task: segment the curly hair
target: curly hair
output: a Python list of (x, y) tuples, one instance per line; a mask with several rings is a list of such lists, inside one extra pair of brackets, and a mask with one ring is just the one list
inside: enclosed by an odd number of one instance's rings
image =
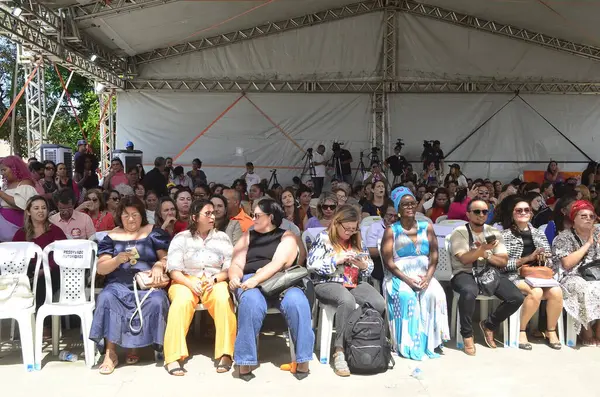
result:
[(14, 176), (17, 181), (29, 180), (34, 184), (34, 180), (26, 164), (20, 157), (16, 156), (7, 156), (0, 159), (0, 164), (3, 165), (11, 170)]

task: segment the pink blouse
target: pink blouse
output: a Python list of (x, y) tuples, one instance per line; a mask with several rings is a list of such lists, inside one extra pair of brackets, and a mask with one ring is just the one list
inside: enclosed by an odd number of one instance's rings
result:
[(467, 207), (472, 198), (468, 197), (462, 202), (456, 202), (451, 203), (447, 216), (447, 220), (461, 220), (468, 221), (467, 216)]

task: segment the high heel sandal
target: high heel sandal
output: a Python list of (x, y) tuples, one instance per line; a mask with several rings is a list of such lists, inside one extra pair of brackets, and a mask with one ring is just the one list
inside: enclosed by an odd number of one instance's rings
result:
[(560, 342), (555, 343), (551, 343), (549, 338), (547, 335), (547, 333), (554, 332), (556, 332), (556, 329), (552, 329), (554, 330), (548, 330), (541, 335), (543, 335), (547, 345), (551, 348), (555, 350), (559, 350), (563, 347), (562, 346)]
[[(532, 345), (529, 343), (519, 343), (518, 345), (519, 349), (528, 350), (526, 351), (531, 351), (532, 349)], [(521, 333), (526, 333), (526, 330), (520, 330)]]

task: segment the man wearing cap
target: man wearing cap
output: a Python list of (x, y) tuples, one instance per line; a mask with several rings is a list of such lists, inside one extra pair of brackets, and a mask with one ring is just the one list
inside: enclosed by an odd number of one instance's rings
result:
[(87, 144), (86, 140), (82, 139), (77, 142), (77, 151), (74, 156), (74, 163), (76, 163), (78, 158), (83, 154), (85, 153)]

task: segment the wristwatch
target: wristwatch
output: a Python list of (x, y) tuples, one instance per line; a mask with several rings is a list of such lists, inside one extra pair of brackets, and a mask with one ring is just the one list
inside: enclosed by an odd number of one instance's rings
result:
[(490, 250), (486, 250), (485, 253), (485, 259), (488, 260), (490, 259), (493, 254), (494, 253)]

